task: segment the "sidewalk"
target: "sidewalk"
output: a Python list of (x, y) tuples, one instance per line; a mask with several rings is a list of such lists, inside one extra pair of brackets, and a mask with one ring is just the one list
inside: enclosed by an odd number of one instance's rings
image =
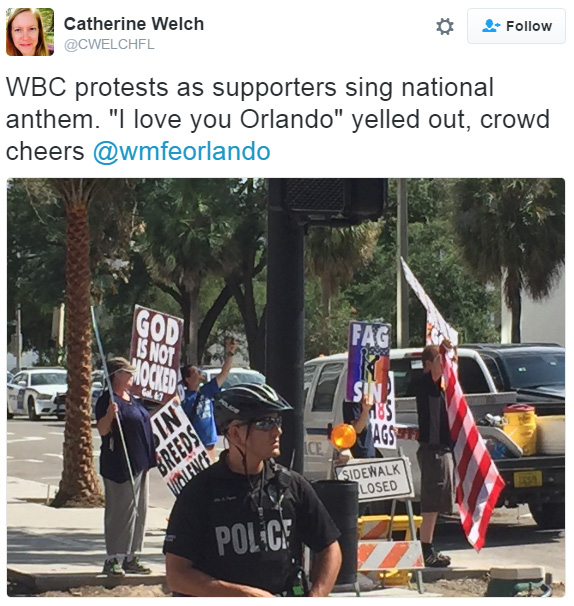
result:
[[(47, 488), (45, 484), (9, 477), (7, 481), (7, 558), (8, 580), (21, 581), (40, 592), (89, 585), (99, 585), (110, 587), (121, 584), (146, 585), (157, 585), (165, 582), (164, 556), (161, 552), (169, 511), (161, 508), (149, 508), (148, 513), (146, 538), (143, 558), (153, 571), (151, 575), (132, 575), (118, 579), (100, 575), (105, 557), (105, 549), (103, 533), (103, 509), (56, 509), (46, 506)], [(448, 575), (450, 579), (476, 575), (483, 572), (460, 566), (450, 570), (428, 571), (435, 579)], [(406, 597), (418, 597), (418, 592), (400, 587), (374, 591), (362, 594), (367, 596)], [(354, 596), (354, 593), (336, 593), (337, 597)], [(423, 597), (437, 597), (438, 594), (425, 593)], [(425, 570), (426, 580), (432, 580)]]

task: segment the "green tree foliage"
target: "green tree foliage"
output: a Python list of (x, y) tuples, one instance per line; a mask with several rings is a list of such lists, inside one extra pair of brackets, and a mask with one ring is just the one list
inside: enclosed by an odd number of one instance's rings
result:
[(321, 307), (322, 291), (320, 277), (308, 276), (306, 280), (305, 291), (305, 356), (307, 360), (322, 354), (337, 353), (347, 351), (349, 321), (360, 319), (356, 315), (356, 311), (350, 304), (347, 297), (340, 293), (332, 297), (328, 328), (329, 332), (325, 335), (325, 322)]
[[(317, 227), (310, 228), (305, 239), (307, 268), (310, 275), (319, 278), (321, 288), (320, 307), (322, 318), (320, 334), (322, 343), (320, 347), (325, 354), (332, 353), (333, 348), (340, 339), (333, 333), (332, 312), (332, 301), (342, 287), (348, 286), (352, 281), (357, 270), (367, 264), (372, 257), (383, 225), (378, 222), (369, 222), (357, 226), (341, 228)], [(331, 342), (334, 336), (335, 342)]]
[(565, 257), (565, 185), (562, 179), (464, 179), (453, 184), (453, 194), (456, 212), (454, 222), (460, 248), (464, 258), (477, 277), (484, 282), (503, 280), (505, 301), (512, 313), (512, 342), (520, 342), (520, 325), (522, 293), (527, 292), (535, 301), (548, 297), (562, 269)]
[(220, 269), (219, 262), (230, 231), (229, 218), (233, 211), (228, 181), (219, 179), (169, 179), (150, 182), (147, 193), (148, 200), (142, 210), (144, 225), (140, 246), (150, 274), (159, 285), (179, 303), (184, 319), (184, 339), (187, 361), (191, 363), (198, 363), (199, 297), (202, 284), (206, 277)]
[[(435, 180), (412, 180), (408, 181), (409, 237), (409, 265), (448, 322), (461, 333), (461, 341), (486, 341), (497, 340), (493, 315), (497, 308), (495, 291), (487, 289), (473, 277), (472, 271), (460, 263), (460, 251), (456, 244), (452, 221), (452, 205), (448, 193), (448, 184)], [(351, 304), (357, 311), (357, 320), (385, 319), (396, 327), (396, 216), (397, 202), (395, 185), (392, 181), (385, 219), (386, 223), (372, 260), (358, 275), (353, 285), (346, 289), (345, 294)], [(426, 318), (424, 309), (411, 291), (409, 313), (411, 346), (420, 346), (424, 343)]]
[[(261, 342), (264, 337), (261, 306), (255, 292), (255, 278), (265, 268), (265, 230), (266, 226), (265, 207), (266, 200), (264, 183), (260, 180), (214, 179), (180, 179), (176, 180), (157, 180), (144, 185), (146, 203), (142, 209), (144, 226), (139, 243), (148, 271), (156, 283), (178, 303), (183, 316), (187, 361), (194, 364), (201, 360), (215, 323), (229, 301), (234, 300), (242, 317), (252, 365), (257, 368), (263, 367)], [(223, 287), (207, 307), (201, 295), (203, 285), (210, 276), (223, 279)], [(202, 306), (205, 312), (200, 316)]]
[[(8, 260), (8, 286), (7, 293), (8, 317), (13, 318), (17, 304), (21, 304), (24, 345), (24, 349), (34, 349), (45, 363), (57, 363), (59, 354), (50, 338), (53, 308), (65, 301), (65, 278), (64, 269), (66, 245), (66, 220), (65, 205), (53, 188), (54, 181), (49, 179), (13, 179), (7, 184)], [(123, 180), (110, 180), (114, 187), (101, 189), (89, 206), (91, 295), (94, 302), (99, 305), (105, 293), (114, 292), (130, 276), (132, 259), (133, 235), (139, 226), (135, 218), (137, 205), (132, 188)]]
[[(187, 343), (195, 339), (196, 359), (201, 360), (206, 349), (229, 334), (244, 333), (251, 366), (263, 370), (264, 356), (266, 275), (266, 185), (263, 180), (237, 179), (145, 180), (131, 190), (120, 180), (110, 180), (111, 187), (103, 188), (89, 203), (91, 296), (100, 306), (100, 328), (107, 352), (116, 354), (129, 352), (133, 307), (137, 303), (187, 318)], [(522, 245), (521, 254), (530, 266), (538, 267), (564, 245), (563, 182), (546, 181), (528, 185), (514, 181), (514, 189), (497, 180), (474, 180), (464, 183), (424, 179), (408, 181), (409, 213), (409, 264), (446, 318), (467, 342), (497, 340), (498, 275), (462, 262), (464, 242), (456, 237), (462, 226), (482, 229), (464, 237), (481, 262), (489, 257), (492, 246), (487, 237), (509, 240), (516, 224), (524, 242), (548, 242), (535, 246)], [(390, 195), (382, 229), (380, 224), (369, 224), (349, 230), (310, 229), (307, 238), (306, 331), (306, 357), (346, 349), (348, 323), (351, 319), (396, 321), (396, 182), (390, 181)], [(13, 318), (16, 303), (21, 302), (25, 343), (48, 355), (52, 309), (64, 300), (65, 207), (48, 180), (16, 179), (8, 183), (8, 315)], [(426, 318), (422, 307), (411, 293), (410, 318), (412, 345), (422, 345)], [(526, 200), (520, 208), (521, 224), (505, 218), (506, 231), (494, 229), (507, 206), (496, 200)], [(544, 289), (540, 273), (522, 274), (523, 287)]]
[(58, 204), (49, 186), (45, 181), (16, 179), (7, 183), (7, 275), (8, 279), (7, 298), (8, 318), (14, 318), (16, 307), (20, 303), (24, 338), (23, 350), (35, 349), (53, 363), (57, 362), (54, 348), (49, 343), (53, 308), (63, 302), (65, 279), (63, 270), (65, 247), (65, 212), (63, 206)]

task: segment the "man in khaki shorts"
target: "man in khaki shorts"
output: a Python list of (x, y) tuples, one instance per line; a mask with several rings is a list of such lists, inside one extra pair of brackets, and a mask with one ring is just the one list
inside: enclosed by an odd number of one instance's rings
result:
[(426, 567), (448, 567), (451, 561), (449, 557), (435, 550), (432, 542), (438, 513), (452, 513), (454, 506), (453, 472), (454, 468), (444, 391), (441, 385), (442, 379), (442, 368), (439, 346), (429, 345), (423, 349), (422, 358), (424, 373), (418, 384), (416, 400), (419, 425), (419, 446), (417, 457), (421, 473), (421, 511), (423, 520), (420, 529), (420, 538)]

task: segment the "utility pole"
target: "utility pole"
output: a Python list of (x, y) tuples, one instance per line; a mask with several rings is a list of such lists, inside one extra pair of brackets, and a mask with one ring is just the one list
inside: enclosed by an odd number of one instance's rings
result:
[(304, 433), (303, 366), (304, 362), (304, 228), (282, 210), (273, 210), (278, 206), (281, 193), (277, 178), (269, 180), (268, 244), (267, 299), (266, 336), (266, 376), (268, 383), (280, 393), (293, 407), (293, 413), (284, 417), (284, 433), (282, 441), (281, 456), (277, 459), (281, 464), (303, 473)]
[(15, 353), (16, 357), (16, 363), (18, 370), (21, 370), (22, 352), (22, 341), (21, 318), (21, 306), (18, 302), (16, 310), (16, 349)]
[(401, 255), (407, 262), (408, 254), (408, 210), (407, 187), (406, 178), (398, 179), (397, 227), (397, 300), (396, 304), (397, 310), (397, 348), (405, 348), (409, 346), (409, 314), (408, 285), (405, 279), (401, 263)]

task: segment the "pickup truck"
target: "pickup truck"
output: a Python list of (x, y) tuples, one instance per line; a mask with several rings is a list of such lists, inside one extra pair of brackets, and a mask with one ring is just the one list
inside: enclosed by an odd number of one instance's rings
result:
[[(476, 421), (483, 419), (486, 414), (500, 415), (508, 404), (527, 402), (535, 406), (537, 416), (565, 414), (564, 387), (564, 347), (534, 344), (508, 345), (484, 345), (473, 344), (458, 347), (459, 378)], [(305, 413), (305, 441), (304, 474), (311, 480), (330, 478), (332, 473), (332, 462), (337, 453), (329, 440), (330, 428), (342, 422), (342, 403), (345, 398), (347, 367), (347, 354), (317, 357), (304, 365)], [(516, 507), (520, 504), (528, 504), (534, 519), (542, 529), (564, 529), (565, 517), (565, 456), (535, 455), (531, 456), (498, 458), (495, 462), (506, 484), (497, 506)], [(390, 369), (394, 372), (397, 426), (403, 428), (399, 435), (398, 445), (410, 460), (415, 488), (415, 502), (419, 498), (420, 475), (416, 455), (417, 420), (415, 396), (415, 385), (422, 372), (421, 349), (391, 349)], [(396, 455), (396, 451), (379, 450), (383, 457)]]

